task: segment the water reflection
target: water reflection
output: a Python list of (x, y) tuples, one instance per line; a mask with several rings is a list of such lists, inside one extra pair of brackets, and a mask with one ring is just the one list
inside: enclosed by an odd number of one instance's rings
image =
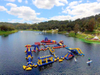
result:
[(53, 63), (46, 65), (39, 67), (38, 66), (39, 71), (44, 71), (42, 70), (48, 69), (53, 66)]

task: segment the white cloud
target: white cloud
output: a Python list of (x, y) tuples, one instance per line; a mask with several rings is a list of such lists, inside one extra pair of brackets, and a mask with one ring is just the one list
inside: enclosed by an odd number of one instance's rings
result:
[(4, 1), (15, 2), (15, 0), (14, 0), (6, 0)]
[(40, 22), (46, 20), (46, 18), (39, 18), (36, 16), (41, 14), (40, 13), (36, 13), (34, 10), (29, 7), (25, 6), (22, 6), (18, 7), (11, 7), (10, 11), (7, 11), (7, 13), (18, 17), (18, 18), (22, 18), (23, 21), (31, 21), (35, 23)]
[(68, 15), (68, 16), (63, 15), (61, 16), (55, 16), (50, 18), (49, 20), (60, 20), (58, 21), (64, 20), (62, 21), (67, 20), (71, 20), (72, 18), (72, 17)]
[(19, 3), (23, 2), (21, 1), (23, 0), (18, 0)]
[(78, 4), (78, 1), (74, 1), (69, 4), (70, 7)]
[(4, 6), (0, 6), (0, 11), (7, 11), (7, 10)]
[(25, 0), (25, 3), (28, 4), (28, 2), (29, 1)]
[(97, 2), (100, 2), (100, 0), (97, 0)]
[(45, 9), (50, 9), (54, 7), (54, 5), (57, 6), (63, 6), (69, 2), (66, 0), (32, 0), (33, 4), (38, 8)]
[(13, 7), (17, 7), (17, 5), (12, 3), (8, 3), (5, 5)]
[(100, 12), (100, 3), (96, 2), (90, 3), (81, 3), (77, 2), (73, 1), (75, 2), (71, 2), (68, 7), (66, 7), (65, 11), (64, 8), (62, 12), (67, 14), (73, 16), (72, 19), (74, 19), (86, 17), (93, 15), (99, 14)]

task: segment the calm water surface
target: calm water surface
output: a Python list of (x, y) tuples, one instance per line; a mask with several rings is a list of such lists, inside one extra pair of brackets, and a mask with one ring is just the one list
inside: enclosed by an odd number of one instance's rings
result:
[[(48, 75), (46, 74), (55, 75), (73, 75), (100, 75), (100, 44), (88, 44), (83, 42), (78, 39), (70, 37), (64, 36), (66, 35), (58, 34), (50, 34), (40, 35), (41, 32), (30, 31), (26, 31), (20, 32), (19, 30), (19, 32), (12, 34), (9, 35), (5, 37), (4, 36), (0, 36), (0, 75), (3, 74), (7, 74), (12, 75), (10, 74), (24, 75), (22, 74), (31, 75)], [(39, 70), (39, 68), (33, 68), (32, 71), (27, 71), (23, 70), (22, 66), (27, 64), (25, 57), (26, 56), (24, 52), (26, 48), (25, 47), (26, 44), (34, 44), (34, 42), (39, 42), (45, 38), (46, 37), (47, 37), (52, 40), (56, 40), (58, 43), (61, 40), (63, 40), (65, 45), (72, 48), (80, 48), (83, 52), (86, 55), (84, 56), (78, 56), (77, 58), (78, 62), (76, 64), (74, 60), (75, 59), (67, 60), (62, 61), (64, 62), (59, 63), (58, 61), (53, 63), (52, 66), (44, 66), (46, 67), (42, 70)], [(32, 59), (33, 63), (35, 63), (39, 60), (36, 59), (40, 56), (49, 55), (49, 51), (48, 50), (46, 51), (42, 51), (35, 53), (33, 53), (34, 58)], [(67, 49), (63, 48), (59, 49), (57, 49), (55, 50), (55, 54), (59, 56), (59, 57), (65, 55), (68, 51)], [(89, 57), (90, 58), (94, 61), (91, 64), (91, 66), (88, 66), (86, 63)], [(33, 46), (32, 49), (34, 49)]]

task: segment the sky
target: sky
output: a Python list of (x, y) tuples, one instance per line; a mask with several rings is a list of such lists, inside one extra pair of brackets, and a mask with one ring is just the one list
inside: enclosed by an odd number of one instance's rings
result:
[(92, 16), (98, 14), (100, 14), (100, 0), (0, 0), (0, 22), (6, 22), (17, 23), (15, 22), (22, 23), (29, 23), (31, 24), (36, 23), (43, 22), (51, 20), (57, 20), (61, 21), (68, 20), (74, 20), (80, 18), (80, 19), (86, 17)]

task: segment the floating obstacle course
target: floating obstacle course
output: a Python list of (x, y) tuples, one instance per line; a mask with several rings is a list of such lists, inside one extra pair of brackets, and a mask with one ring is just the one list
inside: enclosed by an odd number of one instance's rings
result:
[[(73, 54), (77, 54), (81, 56), (85, 56), (84, 55), (80, 48), (70, 48), (66, 46), (68, 45), (62, 45), (64, 44), (62, 40), (57, 43), (55, 40), (48, 40), (47, 36), (45, 39), (40, 42), (42, 43), (38, 42), (35, 42), (34, 45), (29, 45), (31, 44), (25, 45), (26, 49), (25, 51), (26, 55), (26, 57), (25, 57), (27, 61), (27, 64), (25, 65), (23, 65), (23, 69), (26, 70), (32, 70), (33, 67), (38, 67), (36, 66), (40, 67), (46, 65), (51, 64), (57, 61), (58, 59), (60, 63), (61, 62), (65, 59), (68, 60), (72, 59), (75, 55)], [(34, 63), (33, 65), (32, 60), (33, 58), (32, 53), (32, 52), (43, 51), (47, 51), (45, 50), (49, 50), (49, 51), (51, 55), (49, 55), (38, 57), (38, 62)], [(59, 57), (54, 53), (56, 51), (54, 50), (58, 48), (65, 48), (70, 51), (66, 51), (68, 52), (63, 56)], [(52, 44), (57, 44), (51, 47), (50, 45)], [(41, 48), (41, 49), (38, 47), (42, 46), (45, 48)], [(34, 47), (33, 51), (32, 49), (31, 51), (31, 47)]]

